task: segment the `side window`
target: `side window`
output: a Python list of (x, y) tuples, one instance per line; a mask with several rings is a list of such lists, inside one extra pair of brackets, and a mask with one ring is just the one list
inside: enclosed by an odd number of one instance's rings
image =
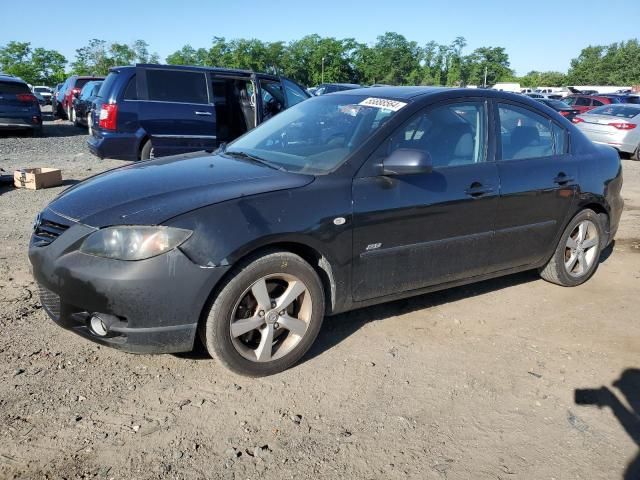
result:
[(400, 148), (425, 150), (430, 154), (434, 168), (439, 168), (479, 163), (485, 161), (487, 121), (486, 108), (484, 102), (465, 102), (448, 104), (436, 107), (430, 107), (414, 116), (394, 133), (388, 141), (385, 156)]
[(282, 86), (279, 82), (264, 80), (260, 80), (263, 114), (263, 120), (266, 120), (276, 115), (285, 109), (284, 104), (284, 94)]
[(575, 105), (578, 106), (590, 106), (591, 100), (591, 99), (584, 97), (578, 97), (576, 100)]
[(124, 93), (124, 100), (138, 100), (137, 90), (137, 86), (136, 75), (133, 75), (129, 80), (126, 86)]
[(563, 101), (569, 105), (570, 106), (574, 105), (576, 100), (575, 97), (565, 97)]
[(549, 119), (532, 111), (512, 105), (501, 104), (498, 106), (500, 125), (500, 134), (502, 150), (501, 160), (517, 160), (531, 158), (547, 157), (565, 153), (566, 147), (566, 132)]
[(600, 106), (604, 105), (604, 103), (598, 100), (593, 99), (592, 102), (593, 100), (593, 106)]
[(185, 103), (202, 104), (208, 104), (208, 98), (206, 77), (205, 73), (173, 70), (150, 69), (146, 70), (148, 97), (149, 100)]
[(287, 102), (287, 106), (290, 107), (307, 99), (308, 97), (302, 89), (298, 86), (289, 80), (283, 79), (282, 81), (284, 85), (286, 98)]

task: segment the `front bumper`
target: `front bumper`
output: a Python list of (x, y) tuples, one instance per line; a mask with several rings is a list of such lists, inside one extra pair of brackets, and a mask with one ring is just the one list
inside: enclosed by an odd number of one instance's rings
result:
[[(96, 229), (80, 224), (74, 224), (48, 245), (39, 246), (35, 235), (29, 249), (29, 256), (33, 269), (33, 275), (39, 286), (43, 308), (58, 325), (95, 342), (133, 353), (163, 353), (188, 351), (193, 348), (199, 317), (210, 293), (228, 268), (206, 268), (196, 265), (178, 249), (150, 259), (131, 262), (108, 259), (80, 253), (78, 249), (85, 237)], [(89, 319), (95, 313), (117, 319), (106, 336), (100, 336), (91, 329)], [(52, 218), (52, 211), (46, 210), (47, 218)]]

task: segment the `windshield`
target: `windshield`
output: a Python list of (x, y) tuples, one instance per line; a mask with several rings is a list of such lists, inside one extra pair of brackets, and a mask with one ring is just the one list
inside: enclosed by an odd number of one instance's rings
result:
[(588, 112), (588, 114), (597, 115), (603, 115), (629, 119), (634, 117), (640, 114), (640, 107), (633, 106), (629, 105), (619, 104), (609, 105), (596, 108)]
[(341, 95), (337, 94), (306, 100), (279, 114), (229, 145), (226, 154), (245, 154), (276, 167), (292, 172), (316, 174), (324, 174), (336, 168), (341, 163), (399, 110), (407, 103), (392, 100), (370, 97), (366, 95)]

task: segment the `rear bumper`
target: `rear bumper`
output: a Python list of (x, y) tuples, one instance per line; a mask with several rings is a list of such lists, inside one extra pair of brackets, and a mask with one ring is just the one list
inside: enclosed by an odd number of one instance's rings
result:
[[(37, 114), (33, 114), (28, 116), (14, 117), (0, 117), (0, 129), (29, 129), (40, 130), (42, 127), (42, 116)], [(33, 123), (33, 117), (39, 118), (37, 123)]]
[[(94, 342), (132, 353), (166, 353), (192, 350), (201, 312), (213, 288), (226, 271), (226, 267), (204, 268), (195, 264), (178, 249), (146, 260), (129, 262), (96, 257), (78, 252), (78, 248), (84, 238), (96, 230), (80, 224), (72, 226), (51, 243), (45, 246), (30, 245), (29, 255), (34, 277), (39, 286), (41, 302), (45, 311), (60, 326)], [(107, 336), (99, 336), (90, 326), (90, 318), (96, 314), (110, 320)]]
[(136, 133), (104, 132), (100, 130), (94, 130), (94, 134), (89, 137), (87, 141), (87, 145), (91, 153), (101, 158), (111, 158), (125, 160), (130, 160), (134, 161), (138, 159), (140, 139)]

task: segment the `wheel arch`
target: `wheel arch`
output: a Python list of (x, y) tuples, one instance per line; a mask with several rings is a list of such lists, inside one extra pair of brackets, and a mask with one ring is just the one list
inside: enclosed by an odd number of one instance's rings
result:
[(311, 266), (315, 270), (319, 277), (323, 288), (323, 292), (325, 299), (325, 315), (331, 315), (335, 309), (336, 303), (336, 279), (333, 268), (329, 260), (322, 252), (306, 243), (298, 241), (285, 240), (269, 243), (265, 243), (243, 252), (241, 255), (235, 258), (232, 266), (215, 285), (203, 307), (199, 320), (200, 323), (204, 321), (206, 313), (219, 292), (227, 282), (231, 278), (235, 275), (237, 266), (257, 258), (265, 254), (277, 252), (288, 252), (299, 256)]

